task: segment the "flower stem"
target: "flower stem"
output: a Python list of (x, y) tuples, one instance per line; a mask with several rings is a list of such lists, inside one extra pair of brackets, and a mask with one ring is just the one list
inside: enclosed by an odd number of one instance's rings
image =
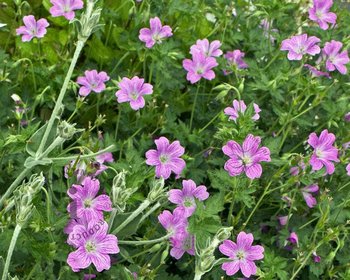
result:
[(126, 219), (123, 223), (112, 232), (112, 234), (116, 234), (119, 232), (131, 222), (144, 210), (150, 205), (151, 201), (147, 199), (142, 203), (141, 203), (139, 207)]
[(52, 128), (55, 120), (63, 108), (63, 106), (62, 102), (68, 87), (69, 82), (81, 51), (84, 47), (85, 41), (79, 40), (77, 43), (76, 49), (72, 60), (66, 76), (62, 87), (53, 111), (42, 139), (36, 154), (36, 158), (38, 159), (40, 158), (45, 145)]
[(194, 114), (195, 109), (197, 101), (197, 99), (199, 91), (200, 86), (200, 82), (199, 81), (197, 88), (197, 90), (195, 96), (194, 103), (193, 103), (191, 115), (190, 120), (190, 133), (192, 130), (192, 126)]
[(203, 274), (201, 272), (197, 272), (196, 271), (195, 276), (193, 280), (200, 280), (201, 279)]
[(168, 234), (160, 238), (151, 240), (144, 240), (136, 241), (122, 240), (118, 240), (118, 244), (134, 245), (137, 246), (142, 245), (146, 245), (150, 244), (159, 243), (168, 239), (173, 233), (168, 233)]
[(117, 141), (118, 132), (120, 120), (121, 118), (122, 108), (121, 104), (119, 104), (118, 109), (119, 109), (118, 112), (118, 117), (115, 130), (115, 141)]
[(17, 177), (16, 179), (10, 186), (5, 193), (1, 198), (0, 201), (0, 209), (4, 203), (5, 199), (7, 199), (9, 196), (17, 186), (18, 186), (31, 170), (33, 168), (25, 168)]
[(9, 249), (7, 255), (6, 261), (3, 272), (2, 279), (2, 280), (6, 280), (7, 278), (9, 267), (13, 252), (19, 235), (21, 230), (21, 226), (18, 224), (17, 224), (13, 233)]

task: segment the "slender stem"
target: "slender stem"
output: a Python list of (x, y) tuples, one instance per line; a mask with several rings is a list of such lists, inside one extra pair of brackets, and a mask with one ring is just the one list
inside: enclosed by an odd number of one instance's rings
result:
[(21, 230), (21, 226), (18, 224), (17, 224), (14, 231), (9, 248), (7, 255), (6, 261), (3, 272), (2, 279), (2, 280), (6, 280), (7, 278), (9, 267), (13, 252), (19, 235)]
[(115, 216), (116, 216), (117, 210), (116, 208), (113, 208), (109, 221), (109, 233), (112, 228)]
[(158, 209), (161, 205), (158, 201), (154, 206), (143, 215), (140, 221), (140, 223), (144, 220), (151, 214)]
[(0, 209), (4, 203), (5, 199), (6, 199), (10, 196), (14, 189), (18, 186), (31, 170), (31, 168), (25, 168), (18, 176), (16, 179), (10, 186), (2, 197), (1, 196), (0, 203)]
[(78, 158), (83, 159), (94, 157), (98, 155), (102, 154), (106, 152), (110, 152), (110, 151), (114, 150), (115, 146), (116, 145), (111, 145), (106, 148), (95, 153), (88, 154), (86, 155), (74, 156), (60, 157), (54, 158), (50, 158), (50, 160), (55, 161), (63, 161), (74, 160)]
[(198, 133), (201, 133), (202, 132), (210, 125), (220, 116), (222, 112), (221, 111), (215, 115), (204, 127), (200, 129)]
[(197, 272), (196, 271), (195, 276), (193, 280), (200, 280), (201, 279), (203, 274), (201, 272)]
[(122, 107), (120, 103), (118, 107), (119, 110), (118, 111), (118, 117), (115, 130), (115, 141), (117, 141), (117, 139), (119, 127), (121, 116)]
[(119, 232), (132, 221), (144, 210), (149, 206), (151, 202), (147, 199), (142, 203), (141, 203), (139, 207), (126, 219), (123, 223), (112, 232), (112, 234), (116, 234)]
[(190, 133), (192, 130), (192, 126), (194, 114), (195, 109), (197, 101), (197, 99), (199, 91), (200, 86), (200, 82), (199, 81), (197, 88), (197, 90), (195, 96), (194, 103), (193, 103), (191, 115), (190, 120)]
[(74, 69), (81, 51), (84, 47), (85, 41), (78, 40), (77, 44), (76, 49), (65, 79), (56, 103), (54, 109), (50, 118), (44, 134), (36, 154), (37, 159), (38, 158), (40, 157), (48, 138), (49, 134), (50, 133), (55, 120), (58, 115), (62, 109), (62, 102), (64, 97), (67, 90), (68, 84), (71, 78)]
[(174, 233), (168, 233), (168, 234), (160, 238), (151, 240), (144, 240), (136, 241), (122, 240), (118, 240), (118, 244), (134, 245), (137, 246), (142, 245), (146, 245), (150, 244), (159, 243), (168, 239)]

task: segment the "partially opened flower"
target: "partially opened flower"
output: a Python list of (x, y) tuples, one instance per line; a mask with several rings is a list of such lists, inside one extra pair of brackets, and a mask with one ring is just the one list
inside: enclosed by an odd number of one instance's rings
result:
[(230, 67), (234, 66), (235, 67), (238, 69), (243, 69), (248, 68), (248, 65), (243, 59), (245, 55), (245, 53), (239, 50), (235, 50), (233, 51), (228, 51), (224, 56), (226, 59)]
[(179, 233), (174, 237), (171, 238), (170, 241), (173, 248), (170, 251), (170, 255), (176, 259), (180, 259), (183, 255), (185, 253), (187, 253), (191, 255), (195, 255), (195, 236), (191, 234), (186, 230)]
[(350, 122), (350, 112), (349, 112), (345, 114), (344, 117), (344, 121), (349, 122)]
[(312, 77), (320, 77), (325, 76), (323, 77), (331, 78), (330, 74), (328, 72), (324, 72), (319, 70), (315, 67), (308, 64), (305, 64), (304, 67), (308, 68), (312, 75)]
[(96, 92), (94, 93), (99, 93), (105, 90), (105, 82), (107, 82), (110, 78), (107, 74), (107, 73), (103, 71), (98, 73), (95, 69), (90, 71), (88, 70), (84, 72), (85, 76), (78, 77), (77, 82), (78, 84), (82, 85), (79, 90), (79, 95), (84, 96), (85, 96), (89, 95), (91, 91)]
[(328, 29), (329, 25), (328, 26), (329, 23), (335, 26), (337, 17), (335, 13), (329, 11), (333, 4), (333, 0), (313, 0), (313, 7), (309, 9), (309, 19), (318, 23), (321, 29), (326, 30)]
[(310, 159), (310, 163), (313, 170), (320, 170), (324, 165), (326, 168), (326, 174), (332, 174), (335, 169), (333, 162), (339, 162), (338, 155), (338, 149), (332, 146), (336, 140), (334, 133), (328, 133), (327, 128), (321, 132), (320, 137), (317, 137), (316, 133), (311, 133), (309, 136), (308, 143), (315, 149)]
[(175, 141), (170, 144), (168, 139), (165, 137), (161, 137), (154, 141), (157, 147), (157, 151), (153, 149), (146, 152), (146, 164), (153, 166), (156, 166), (156, 177), (161, 178), (168, 179), (172, 171), (174, 173), (179, 176), (186, 165), (185, 161), (181, 157), (184, 153), (185, 149), (181, 146), (179, 141)]
[(115, 254), (119, 252), (118, 241), (117, 237), (111, 234), (107, 234), (108, 228), (108, 224), (102, 220), (91, 220), (87, 227), (80, 225), (75, 226), (69, 237), (70, 243), (74, 245), (77, 249), (76, 251), (72, 252), (68, 255), (67, 262), (74, 272), (78, 272), (80, 269), (84, 269), (88, 267), (93, 263), (98, 271), (107, 270), (111, 267), (111, 260), (109, 254)]
[(50, 25), (49, 24), (47, 20), (43, 18), (36, 21), (33, 15), (28, 15), (30, 16), (25, 16), (23, 17), (23, 21), (25, 25), (20, 27), (16, 29), (16, 34), (18, 35), (22, 35), (22, 41), (24, 42), (31, 41), (34, 37), (38, 38), (42, 38), (47, 32), (46, 28)]
[(118, 85), (120, 89), (115, 94), (119, 103), (130, 102), (130, 105), (133, 110), (137, 110), (144, 107), (145, 105), (144, 95), (149, 95), (153, 93), (153, 86), (148, 83), (144, 83), (144, 79), (136, 76), (131, 79), (124, 77)]
[(187, 227), (188, 223), (187, 219), (184, 217), (182, 212), (177, 209), (175, 209), (172, 214), (169, 210), (164, 210), (160, 215), (159, 213), (158, 219), (161, 224), (173, 238), (175, 236), (180, 232), (185, 231), (186, 227)]
[(296, 233), (295, 232), (291, 232), (289, 237), (286, 239), (293, 244), (297, 244), (298, 246), (298, 237)]
[(220, 49), (221, 46), (221, 42), (217, 40), (212, 41), (214, 42), (209, 43), (208, 39), (204, 39), (202, 40), (197, 40), (196, 44), (191, 46), (190, 50), (190, 54), (192, 54), (192, 55), (196, 52), (200, 52), (204, 54), (207, 57), (218, 57), (222, 55), (222, 51)]
[(240, 232), (237, 237), (237, 243), (230, 240), (224, 240), (223, 243), (219, 247), (220, 252), (225, 255), (229, 257), (232, 261), (226, 262), (222, 265), (222, 269), (223, 269), (229, 277), (235, 274), (240, 270), (245, 277), (249, 277), (256, 274), (257, 268), (254, 262), (255, 260), (259, 260), (264, 258), (264, 248), (259, 245), (252, 245), (254, 239), (251, 233), (247, 234), (244, 232)]
[(316, 254), (318, 253), (314, 252), (312, 253), (313, 257), (313, 261), (316, 263), (322, 262), (321, 261), (321, 257), (318, 255)]
[(74, 185), (69, 189), (67, 193), (71, 197), (73, 201), (68, 205), (67, 209), (70, 214), (72, 218), (84, 218), (89, 221), (93, 219), (98, 220), (103, 218), (103, 211), (112, 211), (112, 203), (108, 195), (101, 195), (97, 196), (100, 186), (100, 182), (96, 179), (91, 179), (90, 177), (86, 177), (81, 185)]
[(313, 56), (317, 54), (321, 51), (319, 46), (316, 44), (320, 42), (320, 39), (314, 36), (308, 37), (308, 35), (306, 34), (302, 34), (300, 35), (293, 36), (289, 39), (286, 39), (282, 41), (281, 48), (279, 48), (283, 51), (288, 51), (288, 55), (287, 55), (289, 60), (301, 60), (303, 56), (304, 55), (308, 54)]
[(146, 47), (148, 48), (152, 48), (156, 43), (160, 44), (165, 38), (173, 36), (171, 27), (167, 25), (163, 26), (162, 25), (160, 19), (157, 17), (150, 19), (150, 28), (143, 28), (141, 29), (139, 34), (139, 38), (141, 41), (146, 43)]
[(281, 226), (285, 226), (287, 224), (288, 220), (288, 215), (284, 216), (280, 216), (278, 217), (279, 223)]
[(277, 31), (279, 30), (271, 28), (271, 24), (272, 25), (268, 19), (265, 19), (261, 20), (259, 27), (263, 29), (263, 33), (264, 37), (269, 38), (272, 44), (273, 42), (277, 39), (271, 34), (279, 32)]
[(347, 175), (350, 176), (350, 162), (346, 167)]
[(251, 179), (260, 178), (262, 172), (262, 168), (260, 162), (264, 161), (268, 162), (271, 161), (270, 154), (270, 150), (266, 147), (259, 147), (261, 141), (261, 137), (256, 137), (251, 134), (249, 134), (243, 142), (242, 147), (236, 142), (232, 140), (228, 141), (226, 145), (222, 149), (225, 155), (229, 156), (230, 158), (225, 164), (224, 169), (228, 171), (230, 176), (236, 176), (244, 172)]
[(53, 17), (64, 16), (66, 19), (71, 20), (75, 17), (75, 13), (74, 10), (78, 10), (83, 8), (84, 4), (82, 0), (50, 0), (50, 2), (54, 5), (50, 8), (50, 12)]
[[(233, 107), (228, 107), (224, 109), (224, 113), (229, 116), (229, 120), (234, 120), (236, 123), (236, 121), (239, 116), (239, 114), (242, 114), (246, 111), (247, 107), (244, 101), (243, 100), (237, 101), (239, 100), (233, 100)], [(252, 118), (254, 121), (259, 119), (260, 117), (259, 112), (260, 114), (261, 110), (258, 105), (254, 103), (253, 105), (255, 113), (253, 117)]]
[(317, 202), (316, 198), (311, 194), (316, 193), (317, 193), (319, 189), (319, 186), (315, 184), (314, 184), (307, 186), (302, 189), (302, 194), (306, 203), (309, 208), (313, 208), (317, 203)]
[(346, 50), (341, 52), (341, 49), (343, 45), (342, 43), (338, 41), (333, 40), (330, 42), (326, 42), (324, 47), (322, 51), (323, 51), (323, 54), (326, 58), (326, 69), (329, 71), (333, 71), (337, 70), (343, 75), (347, 73), (347, 69), (345, 65), (345, 64), (349, 63), (350, 60), (348, 56), (348, 51)]
[(205, 200), (209, 197), (209, 193), (207, 192), (207, 188), (203, 185), (197, 186), (193, 180), (182, 180), (183, 189), (181, 190), (177, 189), (173, 189), (169, 191), (169, 201), (179, 206), (175, 209), (179, 209), (183, 213), (185, 217), (191, 216), (194, 212), (196, 208), (196, 204), (195, 199), (197, 199), (201, 201)]
[(186, 71), (188, 71), (186, 79), (191, 82), (193, 84), (197, 82), (202, 78), (209, 80), (211, 80), (215, 78), (215, 72), (211, 69), (217, 66), (218, 64), (215, 58), (211, 57), (206, 57), (203, 53), (199, 52), (194, 52), (192, 56), (192, 61), (191, 59), (187, 59), (183, 60), (183, 66)]

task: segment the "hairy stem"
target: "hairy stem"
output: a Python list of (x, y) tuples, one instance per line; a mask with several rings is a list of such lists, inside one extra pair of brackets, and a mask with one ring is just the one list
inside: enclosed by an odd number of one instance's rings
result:
[(134, 245), (137, 246), (142, 245), (146, 245), (150, 244), (159, 243), (168, 239), (173, 233), (168, 233), (168, 234), (160, 238), (151, 240), (144, 240), (136, 241), (122, 240), (118, 240), (118, 244)]
[(18, 224), (17, 224), (13, 233), (9, 249), (7, 255), (6, 261), (3, 272), (2, 279), (2, 280), (6, 280), (7, 278), (9, 267), (13, 252), (19, 235), (21, 230), (21, 226)]
[(195, 94), (194, 102), (192, 108), (190, 120), (190, 133), (192, 130), (192, 126), (194, 114), (195, 109), (197, 101), (198, 93), (199, 93), (200, 83), (198, 83), (197, 90)]

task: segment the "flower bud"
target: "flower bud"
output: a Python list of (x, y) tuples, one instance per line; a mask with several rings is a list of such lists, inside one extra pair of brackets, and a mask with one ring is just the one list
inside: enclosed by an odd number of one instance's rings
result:
[(68, 140), (71, 139), (78, 130), (75, 128), (75, 124), (69, 124), (68, 122), (64, 121), (63, 121), (59, 124), (58, 129), (58, 134), (60, 137)]
[(148, 199), (152, 202), (157, 201), (162, 198), (167, 196), (166, 189), (165, 191), (164, 184), (164, 178), (159, 178), (161, 179), (155, 179), (152, 186), (150, 191), (148, 195)]

